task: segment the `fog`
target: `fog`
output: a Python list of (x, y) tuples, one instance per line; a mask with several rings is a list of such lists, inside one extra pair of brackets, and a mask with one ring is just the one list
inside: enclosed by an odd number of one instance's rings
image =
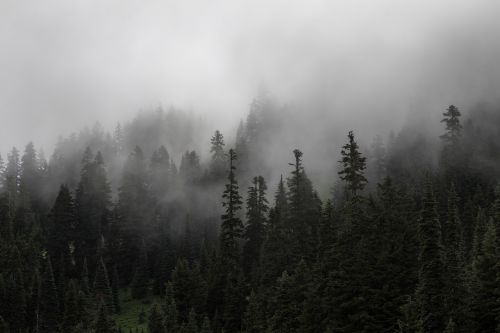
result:
[[(350, 128), (356, 130), (364, 140), (370, 140), (374, 135), (400, 129), (408, 119), (437, 119), (446, 106), (453, 103), (465, 111), (477, 104), (496, 102), (500, 86), (500, 47), (498, 15), (500, 4), (492, 0), (466, 1), (318, 1), (121, 1), (30, 1), (4, 0), (0, 3), (0, 150), (3, 154), (13, 145), (20, 147), (32, 139), (38, 147), (51, 151), (59, 134), (66, 135), (98, 120), (109, 130), (118, 122), (130, 120), (139, 109), (172, 105), (200, 115), (212, 129), (219, 128), (233, 137), (238, 121), (245, 117), (252, 99), (263, 85), (283, 104), (293, 105), (299, 123), (305, 126), (303, 134), (290, 141), (290, 145), (301, 145), (306, 150), (316, 144), (323, 132), (330, 131), (342, 138)], [(332, 149), (337, 149), (341, 142), (331, 142)]]

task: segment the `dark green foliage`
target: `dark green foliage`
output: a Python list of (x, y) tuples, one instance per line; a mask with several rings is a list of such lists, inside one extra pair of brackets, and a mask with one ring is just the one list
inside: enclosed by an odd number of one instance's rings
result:
[(102, 304), (100, 304), (97, 317), (95, 324), (95, 333), (115, 333), (113, 320), (108, 316), (107, 309), (106, 305)]
[(248, 188), (247, 205), (247, 222), (245, 227), (244, 236), (247, 240), (243, 249), (242, 257), (244, 264), (244, 270), (246, 274), (250, 276), (256, 274), (260, 260), (260, 254), (262, 246), (266, 233), (267, 216), (269, 208), (266, 196), (267, 187), (264, 178), (260, 176), (258, 177), (254, 177), (252, 186)]
[(224, 145), (225, 145), (222, 133), (218, 130), (216, 130), (213, 137), (211, 139), (211, 146), (210, 153), (212, 154), (211, 158), (211, 162), (210, 169), (211, 177), (215, 180), (219, 180), (223, 179), (226, 173), (226, 167), (227, 159), (226, 155), (224, 151)]
[(148, 329), (149, 333), (165, 333), (166, 331), (164, 323), (163, 312), (162, 314), (161, 308), (158, 304), (154, 304), (150, 311), (148, 321)]
[(97, 269), (94, 281), (93, 288), (94, 295), (97, 303), (106, 306), (106, 313), (113, 313), (113, 297), (106, 266), (101, 256), (101, 258), (98, 261)]
[(52, 267), (50, 256), (46, 261), (45, 269), (42, 277), (40, 289), (39, 314), (39, 332), (44, 333), (53, 333), (58, 329), (60, 320), (60, 309), (57, 289)]
[(499, 301), (497, 285), (498, 279), (498, 272), (496, 239), (497, 235), (496, 227), (493, 223), (489, 223), (486, 228), (485, 232), (478, 255), (474, 259), (473, 266), (474, 278), (474, 282), (472, 290), (473, 295), (472, 306), (472, 314), (474, 318), (475, 326), (475, 332), (493, 332), (497, 329), (498, 323), (497, 314), (492, 309), (499, 309)]
[(440, 332), (445, 329), (446, 322), (444, 290), (445, 286), (444, 275), (445, 271), (444, 262), (444, 254), (441, 236), (441, 228), (436, 209), (436, 205), (431, 184), (428, 180), (425, 186), (423, 202), (423, 207), (419, 224), (420, 244), (420, 266), (419, 277), (418, 298), (421, 314), (423, 328), (425, 332)]
[(59, 258), (62, 256), (69, 258), (70, 254), (70, 243), (73, 239), (74, 233), (73, 231), (76, 226), (75, 208), (72, 196), (67, 186), (61, 185), (59, 192), (54, 205), (51, 211), (51, 228), (50, 230), (47, 244), (50, 255), (54, 258)]
[(174, 292), (172, 284), (169, 282), (166, 287), (164, 303), (163, 303), (162, 307), (165, 319), (164, 324), (167, 332), (175, 332), (178, 327), (178, 314), (177, 307), (174, 296)]
[(225, 264), (229, 267), (234, 267), (238, 262), (239, 253), (238, 246), (238, 241), (241, 237), (243, 229), (243, 225), (238, 215), (242, 204), (242, 199), (238, 190), (238, 183), (236, 179), (235, 172), (236, 168), (234, 164), (237, 158), (235, 151), (231, 148), (229, 151), (229, 165), (228, 182), (225, 186), (225, 189), (222, 197), (223, 199), (223, 206), (225, 209), (225, 213), (221, 216), (222, 220), (220, 240), (221, 254)]
[(348, 143), (343, 146), (341, 152), (342, 158), (339, 162), (342, 164), (342, 169), (339, 173), (341, 179), (347, 183), (346, 188), (349, 194), (349, 198), (353, 199), (357, 197), (358, 192), (363, 190), (367, 182), (367, 180), (364, 175), (364, 171), (366, 167), (366, 158), (361, 156), (357, 142), (355, 140), (353, 132), (351, 130), (348, 134)]
[(79, 183), (76, 192), (76, 197), (75, 201), (76, 205), (77, 221), (77, 225), (75, 229), (76, 251), (79, 260), (83, 260), (83, 258), (95, 258), (107, 223), (108, 210), (110, 206), (110, 196), (111, 190), (107, 178), (103, 158), (99, 151), (94, 158), (90, 148), (87, 148), (82, 159), (82, 166)]
[(81, 309), (81, 302), (80, 298), (81, 296), (76, 283), (74, 280), (71, 280), (68, 285), (64, 301), (64, 312), (62, 324), (62, 329), (66, 332), (70, 332), (74, 328), (80, 323), (83, 322), (83, 309)]
[(140, 299), (144, 298), (148, 295), (149, 287), (149, 276), (148, 259), (146, 249), (146, 247), (143, 240), (142, 242), (141, 253), (140, 259), (139, 257), (137, 264), (135, 268), (134, 275), (131, 284), (131, 293), (133, 298)]
[(119, 294), (120, 285), (119, 281), (118, 272), (115, 265), (113, 269), (113, 273), (111, 285), (112, 296), (114, 309), (115, 309), (115, 313), (119, 313), (121, 312), (121, 308)]
[(204, 308), (206, 296), (206, 287), (205, 282), (202, 278), (197, 264), (190, 265), (185, 259), (179, 259), (172, 275), (172, 286), (173, 290), (179, 317), (181, 321), (187, 320), (189, 311), (193, 309), (198, 312), (202, 312)]

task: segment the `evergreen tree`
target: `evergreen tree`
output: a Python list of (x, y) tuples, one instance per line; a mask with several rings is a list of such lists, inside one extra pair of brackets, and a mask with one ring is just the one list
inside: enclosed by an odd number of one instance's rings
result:
[(60, 190), (50, 214), (51, 218), (51, 228), (49, 233), (47, 246), (51, 256), (57, 258), (62, 256), (69, 258), (71, 254), (70, 251), (70, 247), (72, 240), (73, 233), (76, 223), (74, 202), (67, 186), (61, 185)]
[(242, 204), (242, 199), (238, 191), (238, 183), (235, 176), (235, 170), (236, 168), (234, 164), (237, 158), (235, 151), (231, 148), (229, 151), (229, 167), (228, 182), (225, 186), (225, 189), (222, 197), (224, 198), (223, 206), (225, 209), (225, 213), (221, 216), (222, 220), (220, 242), (221, 250), (221, 254), (225, 264), (229, 265), (229, 267), (234, 267), (238, 262), (238, 240), (241, 238), (243, 227), (241, 220), (238, 215)]
[(245, 227), (244, 237), (245, 237), (247, 241), (243, 249), (243, 259), (245, 274), (248, 275), (252, 272), (256, 273), (257, 266), (260, 261), (260, 251), (265, 237), (268, 209), (268, 202), (266, 198), (266, 193), (267, 187), (263, 177), (260, 176), (253, 179), (253, 185), (249, 187), (247, 201), (247, 223)]
[(495, 225), (490, 222), (487, 226), (481, 246), (480, 252), (475, 258), (473, 264), (474, 277), (472, 307), (472, 312), (475, 324), (475, 332), (495, 332), (499, 323), (496, 309), (500, 308), (497, 285), (498, 273), (496, 238), (497, 231)]
[(121, 313), (120, 297), (119, 293), (120, 285), (119, 281), (118, 272), (115, 265), (113, 269), (113, 273), (111, 285), (112, 293), (113, 304), (115, 311), (115, 313)]
[[(130, 272), (134, 272), (133, 278), (138, 274), (142, 274), (149, 276), (145, 270), (137, 271), (147, 265), (144, 259), (144, 248), (147, 237), (153, 233), (152, 227), (154, 218), (154, 212), (147, 179), (147, 174), (143, 152), (137, 145), (134, 150), (129, 156), (125, 164), (122, 179), (122, 183), (118, 193), (118, 211), (120, 227), (120, 234), (122, 247), (120, 250), (119, 273), (126, 284), (130, 282)], [(141, 283), (144, 282), (141, 275)]]
[(460, 123), (460, 118), (461, 114), (458, 108), (453, 105), (450, 105), (445, 113), (442, 114), (444, 118), (440, 121), (445, 123), (446, 127), (446, 133), (440, 137), (447, 145), (456, 146), (462, 134), (462, 126)]
[(65, 297), (64, 304), (64, 313), (63, 317), (62, 326), (63, 331), (67, 332), (71, 332), (82, 320), (82, 313), (80, 307), (80, 296), (78, 288), (74, 280), (71, 280), (68, 285)]
[(95, 333), (115, 333), (114, 326), (112, 319), (108, 316), (107, 311), (107, 307), (105, 304), (101, 303), (99, 307), (97, 318), (95, 324)]
[(219, 180), (223, 179), (226, 172), (225, 168), (227, 161), (226, 155), (224, 151), (224, 145), (225, 145), (222, 133), (218, 130), (216, 130), (213, 137), (211, 139), (211, 146), (210, 153), (212, 154), (212, 158), (210, 167), (210, 171), (211, 175), (214, 180)]
[(136, 266), (133, 279), (131, 285), (131, 293), (133, 298), (141, 299), (146, 297), (148, 295), (149, 285), (149, 276), (148, 259), (146, 247), (144, 240), (142, 240), (141, 255)]
[(172, 283), (168, 282), (166, 287), (165, 296), (164, 302), (162, 307), (165, 318), (165, 328), (167, 332), (176, 332), (178, 327), (178, 314), (177, 307), (174, 296), (174, 292)]
[(79, 183), (76, 192), (76, 198), (75, 202), (77, 217), (77, 224), (75, 231), (78, 259), (81, 260), (85, 257), (89, 258), (96, 257), (99, 246), (105, 227), (106, 219), (109, 214), (110, 200), (110, 186), (107, 179), (104, 163), (101, 153), (99, 151), (94, 158), (91, 151), (88, 147), (84, 153)]
[(150, 311), (150, 314), (148, 320), (148, 329), (149, 333), (165, 333), (167, 332), (165, 328), (162, 311), (159, 305), (155, 303), (152, 307)]
[(342, 170), (338, 172), (341, 179), (347, 183), (346, 188), (349, 194), (348, 198), (352, 200), (358, 199), (358, 192), (363, 190), (367, 182), (367, 181), (364, 175), (364, 171), (366, 167), (366, 158), (361, 155), (357, 142), (355, 140), (353, 132), (351, 130), (348, 134), (348, 143), (343, 146), (341, 152), (342, 158), (339, 162), (342, 166)]
[(113, 313), (113, 298), (111, 289), (109, 279), (108, 273), (102, 257), (98, 261), (97, 269), (93, 286), (94, 295), (96, 300), (98, 304), (106, 306), (106, 313)]
[(10, 214), (13, 215), (17, 207), (19, 199), (20, 186), (21, 168), (20, 161), (19, 152), (14, 146), (8, 155), (7, 163), (4, 174), (5, 183), (3, 186), (7, 194), (9, 204)]
[(436, 204), (430, 182), (426, 181), (422, 211), (419, 226), (420, 241), (421, 245), (420, 250), (420, 266), (419, 277), (418, 298), (422, 323), (424, 331), (430, 333), (443, 331), (446, 323), (444, 304), (444, 289), (445, 285), (444, 276), (444, 256), (441, 235), (441, 228), (436, 209)]
[(39, 315), (39, 333), (52, 333), (57, 331), (59, 326), (60, 310), (57, 289), (50, 257), (48, 257), (46, 263), (45, 271), (42, 277), (40, 292)]

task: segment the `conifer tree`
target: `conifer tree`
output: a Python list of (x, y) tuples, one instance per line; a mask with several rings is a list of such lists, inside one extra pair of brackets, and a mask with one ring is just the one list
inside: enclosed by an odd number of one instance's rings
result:
[(115, 333), (114, 326), (112, 319), (108, 316), (107, 310), (107, 306), (105, 304), (101, 303), (99, 306), (97, 318), (95, 324), (95, 333)]
[(83, 260), (83, 266), (81, 276), (81, 289), (84, 293), (86, 295), (90, 295), (90, 282), (88, 269), (87, 260), (86, 256)]
[(149, 285), (149, 276), (148, 259), (146, 246), (144, 240), (142, 240), (141, 255), (137, 263), (135, 270), (133, 279), (131, 285), (131, 293), (133, 298), (142, 299), (148, 295)]
[(111, 189), (107, 179), (103, 158), (99, 151), (94, 158), (91, 149), (87, 148), (84, 153), (79, 183), (76, 192), (76, 196), (75, 203), (78, 223), (75, 230), (77, 253), (80, 261), (85, 257), (90, 258), (96, 257), (104, 227), (102, 222), (106, 223), (106, 218), (109, 214), (110, 200)]
[(114, 265), (113, 272), (112, 280), (111, 284), (112, 294), (113, 304), (115, 311), (115, 313), (121, 313), (120, 297), (119, 293), (120, 285), (119, 281), (118, 272), (115, 265)]
[(244, 284), (243, 276), (241, 273), (236, 277), (231, 274), (229, 274), (227, 278), (226, 285), (224, 291), (223, 312), (224, 330), (228, 332), (237, 332), (241, 330), (242, 324), (242, 315), (245, 309)]
[(241, 220), (238, 215), (242, 204), (242, 199), (238, 190), (238, 183), (235, 174), (235, 162), (237, 158), (235, 151), (232, 149), (229, 150), (229, 165), (228, 182), (225, 186), (225, 189), (223, 195), (223, 206), (225, 209), (225, 213), (221, 216), (222, 220), (220, 241), (221, 253), (224, 263), (230, 267), (235, 267), (238, 262), (238, 240), (241, 238), (243, 227)]
[(454, 105), (450, 105), (445, 113), (442, 114), (444, 118), (440, 121), (446, 124), (446, 133), (441, 136), (441, 138), (447, 145), (456, 146), (462, 134), (462, 126), (460, 123), (460, 118), (461, 114), (458, 108)]
[(7, 163), (4, 174), (5, 183), (3, 187), (7, 194), (9, 206), (11, 217), (16, 210), (18, 204), (19, 198), (20, 184), (21, 168), (20, 161), (19, 152), (14, 146), (8, 155)]
[(82, 313), (80, 308), (79, 291), (77, 286), (74, 280), (71, 280), (68, 285), (65, 297), (64, 304), (64, 312), (62, 324), (63, 331), (70, 332), (75, 327), (82, 321)]
[(265, 331), (266, 325), (265, 320), (265, 316), (263, 312), (263, 305), (261, 300), (259, 296), (252, 290), (251, 294), (250, 294), (247, 308), (244, 317), (244, 324), (245, 332), (250, 333), (257, 333)]
[(161, 309), (159, 305), (155, 303), (151, 308), (148, 320), (148, 329), (149, 333), (165, 333), (166, 331), (164, 323), (163, 315)]
[(420, 246), (420, 265), (418, 295), (422, 325), (425, 332), (442, 332), (446, 324), (444, 304), (445, 306), (444, 291), (445, 284), (444, 277), (444, 256), (441, 235), (441, 228), (436, 209), (436, 204), (430, 182), (426, 181), (423, 202), (423, 207), (419, 224)]
[(456, 330), (465, 332), (467, 323), (471, 321), (467, 319), (466, 303), (467, 297), (465, 282), (465, 278), (462, 248), (461, 245), (461, 224), (458, 209), (458, 197), (455, 191), (455, 187), (453, 185), (449, 193), (448, 204), (448, 209), (446, 225), (446, 249), (445, 253), (446, 265), (446, 287), (445, 291), (446, 295), (445, 303), (447, 308), (446, 311), (449, 317), (455, 324), (458, 323)]
[(366, 167), (366, 158), (361, 155), (358, 144), (355, 140), (353, 132), (351, 130), (348, 134), (348, 143), (343, 146), (341, 151), (342, 159), (339, 161), (342, 166), (342, 170), (338, 172), (342, 181), (346, 181), (346, 188), (349, 194), (348, 198), (352, 200), (358, 199), (358, 193), (363, 190), (366, 185), (367, 181), (364, 175), (364, 171)]
[(495, 332), (499, 323), (495, 309), (500, 308), (497, 285), (498, 274), (497, 253), (496, 239), (497, 235), (496, 226), (491, 222), (487, 225), (479, 254), (475, 258), (473, 264), (474, 277), (472, 307), (472, 314), (474, 318), (475, 326), (475, 332)]
[(254, 177), (252, 186), (248, 188), (247, 209), (247, 223), (245, 227), (244, 237), (245, 237), (247, 241), (243, 249), (243, 259), (245, 274), (248, 275), (252, 272), (255, 273), (257, 266), (260, 261), (260, 251), (265, 237), (268, 207), (268, 202), (266, 198), (266, 193), (267, 187), (263, 177), (259, 176), (260, 177)]
[(42, 277), (40, 292), (39, 317), (39, 333), (52, 333), (58, 330), (60, 314), (60, 310), (57, 290), (50, 257), (48, 257), (46, 263), (45, 271)]
[(196, 312), (192, 309), (191, 309), (188, 316), (188, 320), (183, 326), (182, 333), (198, 333), (198, 325), (196, 317)]
[(51, 211), (51, 227), (48, 238), (48, 246), (49, 252), (52, 257), (58, 258), (62, 256), (69, 258), (70, 254), (70, 244), (72, 240), (73, 231), (76, 224), (74, 203), (70, 192), (66, 185), (61, 185), (59, 192), (54, 205)]
[(167, 282), (166, 288), (164, 302), (162, 307), (165, 318), (165, 327), (168, 332), (175, 332), (178, 328), (178, 314), (176, 302), (175, 302), (173, 286), (171, 282)]
[[(143, 151), (140, 147), (136, 146), (134, 150), (129, 156), (125, 164), (123, 173), (121, 186), (118, 193), (118, 210), (120, 229), (120, 235), (122, 246), (120, 253), (119, 271), (124, 283), (129, 283), (131, 277), (141, 274), (148, 276), (147, 271), (137, 271), (137, 269), (141, 269), (145, 266), (144, 257), (144, 243), (148, 235), (153, 233), (152, 227), (154, 218), (154, 212), (147, 179), (148, 180)], [(129, 272), (134, 272), (133, 276)], [(141, 275), (141, 283), (143, 282)]]
[(93, 291), (98, 305), (99, 304), (106, 306), (106, 313), (113, 313), (113, 302), (112, 293), (110, 285), (108, 273), (102, 257), (99, 258), (93, 287)]
[(281, 177), (274, 199), (274, 207), (270, 210), (266, 238), (263, 244), (261, 263), (261, 284), (266, 286), (272, 284), (282, 273), (288, 266), (291, 260), (290, 249), (282, 244), (289, 244), (289, 238), (288, 217), (289, 213), (288, 202), (283, 177)]
[(213, 332), (210, 327), (210, 322), (208, 317), (206, 316), (204, 316), (203, 319), (202, 324), (201, 324), (199, 333), (211, 333)]
[(213, 137), (211, 139), (211, 146), (210, 153), (212, 154), (211, 158), (210, 173), (214, 180), (221, 180), (224, 176), (226, 172), (226, 167), (227, 160), (224, 148), (225, 145), (222, 133), (218, 130), (216, 130)]

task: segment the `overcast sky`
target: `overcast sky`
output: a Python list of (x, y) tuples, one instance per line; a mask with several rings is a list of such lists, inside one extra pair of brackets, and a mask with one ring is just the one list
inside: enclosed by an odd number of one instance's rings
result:
[(58, 134), (67, 134), (97, 120), (109, 128), (117, 121), (129, 120), (138, 109), (161, 105), (173, 105), (194, 110), (207, 118), (228, 120), (224, 124), (231, 125), (241, 118), (260, 85), (265, 84), (281, 101), (301, 104), (312, 99), (322, 100), (328, 106), (323, 109), (324, 116), (352, 127), (372, 129), (390, 125), (399, 126), (411, 111), (437, 113), (451, 103), (467, 108), (481, 101), (494, 101), (500, 90), (500, 2), (496, 0), (443, 0), (437, 1), (361, 0), (251, 0), (152, 1), (138, 0), (93, 1), (87, 0), (0, 0), (0, 152), (4, 153), (11, 145), (24, 146), (29, 139), (50, 151)]

